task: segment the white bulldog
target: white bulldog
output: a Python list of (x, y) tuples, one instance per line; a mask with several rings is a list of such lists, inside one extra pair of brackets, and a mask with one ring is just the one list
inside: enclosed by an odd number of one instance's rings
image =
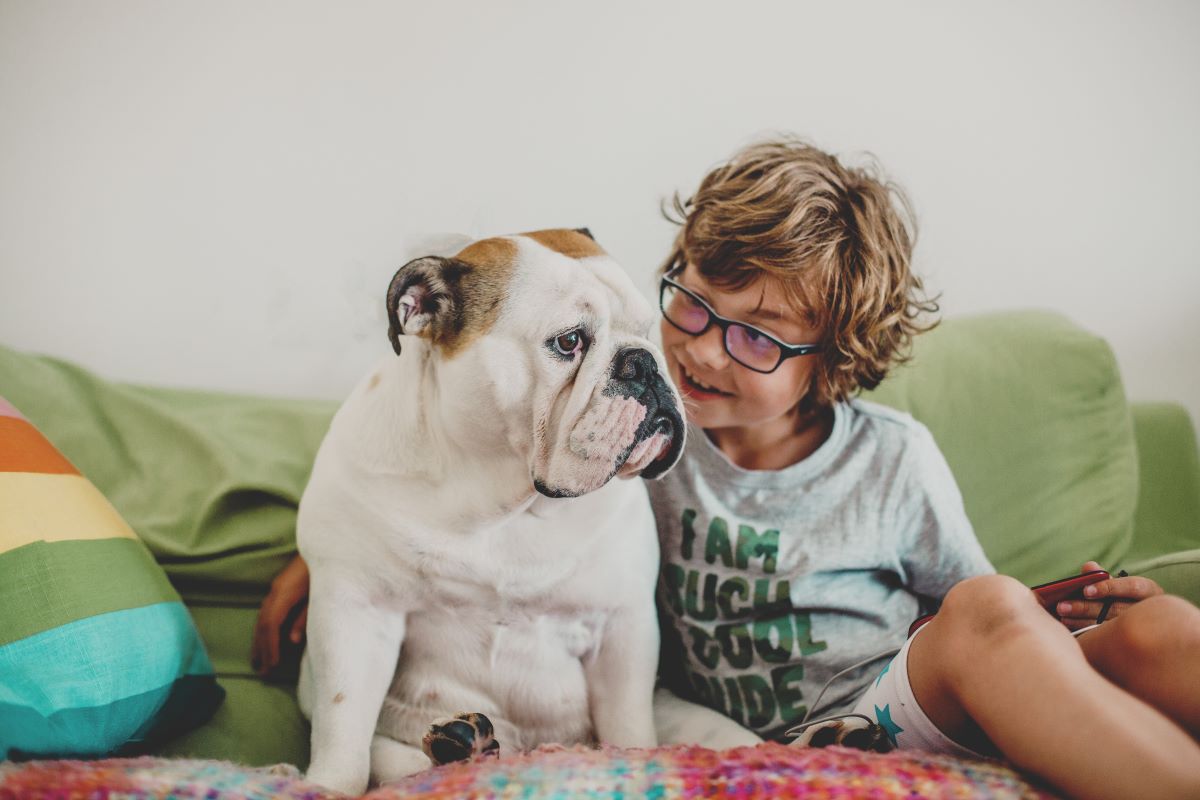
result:
[[(397, 271), (386, 296), (395, 353), (364, 379), (334, 417), (299, 507), (298, 545), (312, 572), (307, 647), (299, 685), (300, 706), (312, 721), (311, 781), (349, 793), (430, 767), (420, 745), (432, 722), (463, 712), (481, 712), (491, 719), (502, 748), (517, 751), (548, 743), (600, 742), (622, 746), (653, 746), (658, 739), (652, 703), (659, 643), (654, 597), (659, 561), (654, 519), (641, 481), (612, 478), (658, 477), (675, 463), (685, 442), (680, 400), (648, 335), (655, 314), (622, 269), (581, 229), (544, 231), (477, 241), (452, 257), (420, 257)], [(661, 694), (658, 725), (667, 739), (728, 746), (758, 739), (720, 715)]]

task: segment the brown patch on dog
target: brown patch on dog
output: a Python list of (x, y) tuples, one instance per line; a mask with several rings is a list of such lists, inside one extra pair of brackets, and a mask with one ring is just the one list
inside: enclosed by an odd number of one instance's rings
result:
[(377, 387), (381, 379), (380, 375), (377, 373), (371, 377), (366, 391), (370, 391)]
[(517, 245), (510, 239), (496, 237), (475, 242), (462, 250), (447, 263), (450, 269), (444, 272), (447, 278), (454, 274), (453, 283), (456, 294), (454, 305), (456, 313), (442, 327), (435, 343), (440, 345), (444, 358), (452, 358), (490, 330), (495, 322), (511, 281), (517, 255)]
[(343, 692), (338, 692), (333, 699), (333, 704), (338, 704), (344, 701), (345, 697)]
[(576, 230), (564, 229), (551, 229), (524, 233), (519, 235), (530, 238), (548, 248), (569, 257), (578, 259), (592, 256), (607, 255), (605, 251), (590, 237)]
[(455, 255), (455, 259), (480, 268), (506, 270), (510, 273), (517, 254), (517, 246), (511, 239), (495, 237), (474, 242)]

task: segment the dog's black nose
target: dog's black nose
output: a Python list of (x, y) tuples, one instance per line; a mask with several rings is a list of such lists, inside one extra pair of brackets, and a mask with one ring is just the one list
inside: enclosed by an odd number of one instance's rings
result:
[(629, 348), (619, 352), (614, 360), (613, 377), (617, 380), (634, 383), (645, 384), (658, 374), (658, 366), (653, 354), (649, 350), (642, 348)]

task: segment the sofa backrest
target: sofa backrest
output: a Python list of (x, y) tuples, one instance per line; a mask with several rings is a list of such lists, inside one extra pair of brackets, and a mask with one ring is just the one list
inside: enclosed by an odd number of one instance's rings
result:
[(1117, 564), (1129, 548), (1138, 490), (1137, 458), (1131, 416), (1113, 354), (1106, 342), (1056, 313), (1024, 310), (950, 319), (915, 340), (912, 362), (899, 368), (866, 398), (907, 411), (931, 429), (960, 486), (968, 515), (985, 550), (999, 571), (1033, 584), (1075, 573), (1090, 558), (1108, 567)]
[[(910, 412), (930, 428), (960, 484), (968, 515), (996, 568), (1031, 584), (1074, 573), (1087, 558), (1113, 566), (1128, 549), (1137, 494), (1137, 467), (1132, 424), (1113, 355), (1105, 342), (1057, 314), (1038, 312), (1010, 312), (948, 320), (915, 341), (913, 362), (898, 369), (869, 398)], [(147, 543), (186, 599), (261, 593), (294, 547), (295, 507), (335, 404), (213, 394), (113, 384), (71, 364), (0, 348), (0, 386), (100, 488)]]

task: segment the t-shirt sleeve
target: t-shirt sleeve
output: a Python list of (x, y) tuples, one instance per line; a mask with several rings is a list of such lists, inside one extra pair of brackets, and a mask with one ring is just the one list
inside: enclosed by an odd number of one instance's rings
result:
[(899, 555), (905, 584), (923, 599), (923, 605), (937, 606), (953, 585), (969, 577), (995, 573), (994, 568), (984, 553), (965, 511), (961, 494), (949, 466), (928, 429), (919, 425), (910, 442), (902, 493), (899, 501), (898, 518), (903, 521), (902, 549)]

